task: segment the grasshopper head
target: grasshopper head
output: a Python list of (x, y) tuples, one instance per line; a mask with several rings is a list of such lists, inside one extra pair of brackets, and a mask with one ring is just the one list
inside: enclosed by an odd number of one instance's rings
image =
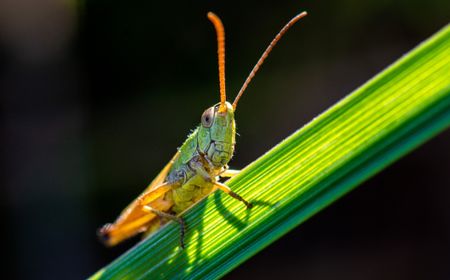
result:
[(225, 81), (225, 33), (223, 25), (219, 17), (210, 11), (207, 16), (214, 26), (216, 31), (218, 48), (218, 59), (220, 94), (220, 103), (209, 108), (203, 113), (199, 130), (198, 144), (200, 149), (217, 168), (226, 165), (231, 158), (234, 150), (235, 140), (235, 125), (234, 114), (236, 110), (238, 102), (252, 79), (268, 55), (279, 40), (290, 27), (295, 24), (298, 20), (307, 15), (307, 12), (302, 12), (290, 20), (275, 37), (269, 45), (250, 73), (237, 95), (232, 104), (226, 101)]
[(224, 107), (221, 107), (221, 102), (205, 110), (201, 118), (201, 124), (199, 128), (199, 134), (198, 143), (201, 150), (216, 167), (221, 167), (227, 164), (230, 160), (233, 154), (235, 142), (235, 126), (234, 111), (233, 107), (229, 102), (225, 102)]

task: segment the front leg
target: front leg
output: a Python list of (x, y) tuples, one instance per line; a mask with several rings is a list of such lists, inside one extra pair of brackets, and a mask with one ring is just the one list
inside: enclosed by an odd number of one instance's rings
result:
[(217, 188), (223, 191), (228, 194), (232, 197), (242, 202), (246, 205), (246, 207), (250, 209), (253, 205), (249, 202), (236, 193), (232, 191), (229, 187), (221, 183), (217, 182), (216, 178), (210, 175), (204, 166), (204, 162), (201, 161), (200, 158), (194, 158), (189, 163), (191, 168), (198, 174), (203, 177), (205, 181), (210, 182)]
[[(195, 173), (199, 175), (207, 182), (213, 182), (216, 180), (215, 179), (212, 175), (208, 170), (212, 170), (212, 166), (205, 156), (196, 156), (192, 158), (189, 162), (189, 166)], [(208, 165), (208, 168), (206, 168), (206, 165)]]

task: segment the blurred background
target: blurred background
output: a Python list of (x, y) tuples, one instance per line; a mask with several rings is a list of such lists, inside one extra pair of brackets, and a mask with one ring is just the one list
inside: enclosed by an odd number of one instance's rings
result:
[[(150, 1), (0, 0), (0, 55), (1, 153), (3, 181), (0, 196), (2, 225), (2, 274), (5, 279), (80, 279), (87, 277), (117, 257), (134, 244), (136, 239), (110, 250), (97, 241), (96, 228), (115, 219), (120, 210), (138, 194), (171, 157), (190, 131), (198, 124), (202, 111), (218, 101), (216, 41), (213, 27), (205, 17), (210, 10), (221, 16), (226, 28), (227, 87), (229, 99), (233, 98), (265, 47), (284, 24), (299, 11), (307, 10), (309, 15), (288, 32), (267, 60), (241, 100), (237, 118), (239, 135), (232, 168), (242, 168), (360, 85), (449, 22), (450, 2), (443, 0), (355, 1), (211, 1), (179, 2)], [(382, 172), (229, 274), (224, 279), (270, 279), (283, 277), (289, 279), (450, 279), (450, 132), (448, 130)]]

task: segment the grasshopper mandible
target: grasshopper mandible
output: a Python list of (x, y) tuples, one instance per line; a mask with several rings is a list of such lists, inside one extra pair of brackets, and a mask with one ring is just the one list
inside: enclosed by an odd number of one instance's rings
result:
[(239, 100), (250, 82), (270, 52), (285, 32), (301, 18), (308, 14), (304, 11), (290, 20), (273, 39), (260, 58), (250, 73), (232, 104), (226, 100), (225, 83), (225, 34), (221, 19), (210, 11), (207, 16), (214, 26), (217, 35), (220, 96), (220, 103), (205, 110), (201, 117), (201, 123), (189, 136), (173, 157), (146, 189), (126, 208), (122, 212), (114, 223), (104, 225), (98, 232), (103, 242), (108, 246), (113, 246), (139, 233), (146, 233), (145, 236), (156, 230), (166, 221), (172, 220), (180, 224), (180, 246), (184, 248), (185, 223), (181, 215), (185, 210), (215, 190), (220, 189), (234, 198), (244, 203), (247, 208), (251, 208), (252, 204), (240, 196), (223, 183), (219, 182), (219, 178), (233, 177), (238, 171), (228, 169), (228, 163), (231, 159), (234, 151), (236, 130), (234, 114)]

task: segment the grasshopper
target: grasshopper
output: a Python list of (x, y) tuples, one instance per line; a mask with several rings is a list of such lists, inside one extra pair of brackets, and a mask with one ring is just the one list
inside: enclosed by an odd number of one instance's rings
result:
[(155, 231), (164, 223), (171, 220), (180, 224), (180, 246), (184, 249), (185, 222), (181, 216), (184, 211), (217, 189), (244, 203), (247, 208), (251, 208), (252, 204), (234, 192), (227, 186), (219, 181), (220, 178), (230, 178), (239, 172), (229, 169), (228, 164), (234, 153), (236, 128), (234, 115), (238, 102), (246, 88), (270, 52), (285, 32), (301, 18), (308, 14), (304, 11), (290, 20), (273, 39), (260, 58), (250, 73), (232, 104), (226, 100), (225, 83), (225, 34), (223, 25), (219, 17), (210, 11), (207, 16), (214, 26), (216, 32), (218, 48), (218, 59), (220, 94), (220, 102), (204, 111), (201, 117), (201, 123), (189, 136), (170, 161), (144, 191), (129, 206), (124, 209), (114, 223), (105, 225), (97, 231), (101, 239), (107, 246), (113, 246), (142, 232), (146, 236)]

